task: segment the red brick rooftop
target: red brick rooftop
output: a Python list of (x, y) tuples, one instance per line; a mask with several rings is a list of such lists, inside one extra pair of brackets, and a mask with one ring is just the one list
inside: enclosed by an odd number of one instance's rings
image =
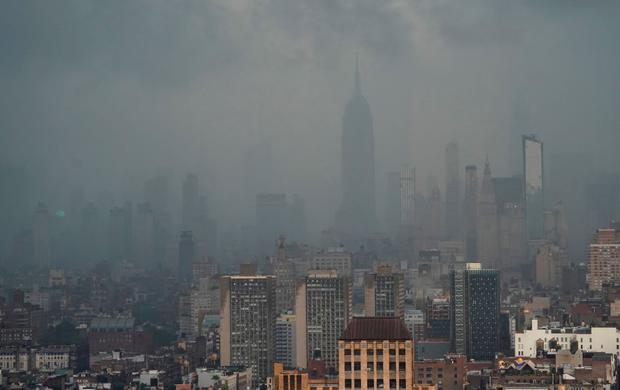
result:
[(353, 317), (339, 340), (351, 341), (356, 340), (377, 340), (381, 341), (390, 340), (412, 340), (411, 334), (404, 324), (400, 317)]

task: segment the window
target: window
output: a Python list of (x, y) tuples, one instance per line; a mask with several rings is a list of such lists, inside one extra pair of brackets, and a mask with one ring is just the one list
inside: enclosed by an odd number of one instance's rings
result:
[(374, 366), (373, 362), (367, 362), (367, 369), (368, 371), (372, 371), (374, 370)]
[(389, 366), (390, 371), (395, 371), (396, 369), (396, 364), (395, 362), (391, 362), (390, 361)]
[(405, 349), (399, 349), (399, 355), (404, 356), (405, 354)]
[(394, 379), (390, 379), (389, 383), (390, 387), (390, 388), (395, 389), (396, 387), (397, 381)]
[(345, 379), (345, 388), (351, 388), (351, 379)]
[(377, 349), (376, 353), (378, 356), (382, 356), (383, 354), (383, 349)]
[(382, 371), (383, 369), (383, 362), (377, 362), (376, 365), (377, 371)]
[(351, 354), (351, 350), (349, 349), (345, 349), (344, 353), (345, 355), (346, 356), (352, 355)]
[(355, 371), (359, 371), (361, 368), (361, 363), (359, 362), (354, 362), (354, 369)]
[(374, 380), (370, 379), (371, 380), (367, 380), (367, 388), (373, 388), (374, 386)]
[(400, 362), (399, 365), (399, 371), (405, 371), (406, 369), (406, 363), (404, 362)]
[(389, 352), (390, 356), (394, 356), (396, 352), (395, 353), (395, 349), (390, 349)]
[(406, 380), (404, 379), (400, 379), (399, 382), (399, 387), (403, 389), (406, 388)]
[(355, 384), (355, 388), (361, 388), (361, 379), (355, 379), (354, 384)]
[(354, 351), (354, 355), (357, 356), (361, 355), (360, 354), (360, 350), (359, 349), (355, 349)]
[(367, 351), (367, 355), (369, 356), (373, 356), (374, 354), (374, 350), (372, 349), (368, 349)]
[(345, 371), (351, 371), (351, 363), (349, 362), (345, 362)]

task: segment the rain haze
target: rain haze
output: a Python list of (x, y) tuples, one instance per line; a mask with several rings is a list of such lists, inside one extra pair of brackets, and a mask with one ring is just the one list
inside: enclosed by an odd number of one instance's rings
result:
[[(444, 148), (449, 141), (458, 141), (461, 167), (476, 163), (481, 169), (487, 155), (494, 175), (507, 176), (517, 172), (510, 156), (520, 157), (520, 134), (536, 133), (545, 143), (546, 199), (549, 206), (562, 199), (567, 177), (585, 182), (592, 170), (618, 177), (619, 119), (617, 105), (620, 89), (619, 4), (614, 1), (587, 2), (489, 1), (257, 1), (4, 1), (0, 15), (0, 159), (7, 177), (14, 170), (23, 170), (28, 189), (16, 198), (27, 197), (29, 213), (39, 200), (52, 209), (69, 210), (71, 194), (77, 191), (104, 210), (126, 201), (141, 202), (146, 179), (164, 176), (170, 189), (170, 208), (174, 219), (179, 220), (181, 183), (188, 172), (197, 174), (220, 233), (255, 223), (255, 196), (260, 192), (300, 194), (305, 201), (309, 242), (317, 242), (321, 231), (331, 226), (341, 198), (341, 152), (343, 111), (353, 91), (355, 59), (359, 58), (361, 88), (370, 106), (374, 123), (376, 209), (379, 221), (376, 232), (384, 231), (387, 174), (405, 164), (415, 165), (418, 189), (423, 192), (427, 175), (436, 177), (445, 196)], [(561, 158), (587, 165), (578, 172), (556, 172), (567, 167)], [(5, 226), (13, 233), (25, 226)], [(582, 244), (590, 231), (580, 231)]]

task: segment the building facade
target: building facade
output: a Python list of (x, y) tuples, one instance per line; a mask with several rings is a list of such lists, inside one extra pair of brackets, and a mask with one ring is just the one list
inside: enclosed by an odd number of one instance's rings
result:
[(620, 331), (614, 327), (576, 327), (572, 328), (568, 327), (559, 328), (539, 327), (537, 319), (532, 319), (532, 329), (515, 333), (515, 355), (525, 357), (534, 357), (538, 356), (540, 351), (546, 351), (571, 350), (572, 345), (585, 352), (602, 352), (620, 356)]
[(620, 235), (616, 229), (612, 228), (606, 229), (598, 229), (595, 237), (589, 248), (589, 277), (588, 282), (590, 290), (601, 291), (604, 283), (620, 281)]
[(404, 281), (403, 274), (393, 272), (391, 266), (387, 265), (379, 265), (376, 273), (366, 274), (364, 280), (364, 284), (365, 312), (366, 316), (375, 316), (402, 317), (404, 308)]
[(242, 275), (224, 276), (220, 279), (221, 296), (220, 301), (220, 325), (221, 365), (226, 366), (242, 366), (251, 368), (255, 381), (263, 380), (270, 374), (273, 367), (275, 351), (275, 324), (276, 318), (275, 277), (242, 272)]
[(298, 283), (296, 297), (295, 313), (296, 317), (296, 367), (306, 368), (309, 361), (320, 356), (328, 369), (336, 370), (338, 366), (338, 339), (352, 317), (352, 287), (350, 278), (339, 276), (336, 270), (316, 270), (309, 272), (306, 278)]
[(414, 383), (413, 379), (414, 359), (413, 340), (411, 335), (405, 326), (401, 318), (393, 317), (354, 317), (338, 342), (339, 366), (339, 389), (380, 389), (384, 388), (413, 390)]
[(482, 269), (480, 263), (456, 264), (451, 276), (451, 338), (452, 350), (459, 354), (466, 355), (468, 359), (483, 360), (491, 360), (499, 350), (500, 283), (499, 272), (495, 270)]

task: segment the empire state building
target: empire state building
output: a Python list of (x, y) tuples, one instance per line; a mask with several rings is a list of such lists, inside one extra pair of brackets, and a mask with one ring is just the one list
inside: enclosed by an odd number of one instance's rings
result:
[(356, 60), (354, 92), (345, 109), (342, 125), (342, 164), (341, 168), (342, 180), (342, 203), (336, 215), (335, 227), (344, 237), (355, 240), (364, 238), (369, 234), (375, 231), (377, 224), (375, 208), (375, 176), (373, 120), (369, 105), (362, 93), (358, 64)]

